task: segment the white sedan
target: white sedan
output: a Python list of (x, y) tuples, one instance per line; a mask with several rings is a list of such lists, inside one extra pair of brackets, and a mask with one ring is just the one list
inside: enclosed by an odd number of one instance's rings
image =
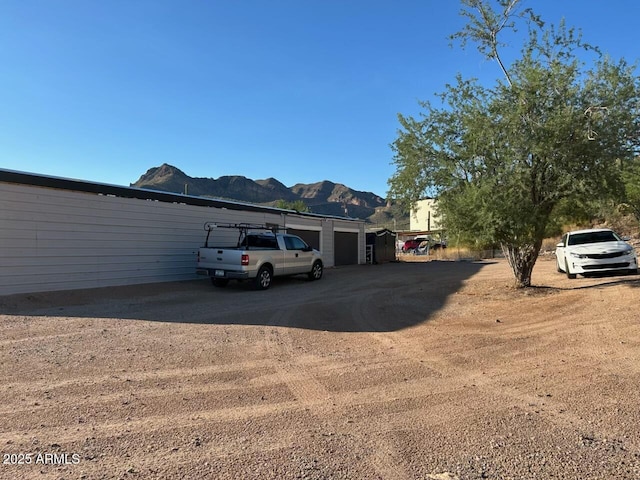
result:
[(578, 273), (585, 276), (591, 273), (619, 271), (627, 273), (637, 273), (638, 265), (637, 256), (634, 248), (610, 229), (590, 229), (573, 231), (564, 234), (555, 251), (558, 271), (566, 273), (569, 279), (574, 279)]

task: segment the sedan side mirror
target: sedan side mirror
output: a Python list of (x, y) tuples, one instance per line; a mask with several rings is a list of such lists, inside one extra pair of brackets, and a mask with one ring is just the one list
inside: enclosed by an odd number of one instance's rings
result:
[(564, 247), (564, 243), (562, 242), (559, 243), (555, 246), (558, 248), (562, 248)]

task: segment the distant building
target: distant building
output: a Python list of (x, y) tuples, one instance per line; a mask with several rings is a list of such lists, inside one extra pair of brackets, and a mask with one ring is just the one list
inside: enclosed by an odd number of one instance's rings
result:
[(437, 200), (430, 198), (418, 201), (415, 207), (411, 209), (410, 216), (410, 231), (429, 232), (441, 230), (440, 220), (436, 210)]

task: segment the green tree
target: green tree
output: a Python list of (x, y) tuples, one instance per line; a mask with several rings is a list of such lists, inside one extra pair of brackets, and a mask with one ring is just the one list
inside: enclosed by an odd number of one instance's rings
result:
[(623, 205), (625, 211), (632, 214), (639, 223), (640, 221), (640, 157), (636, 157), (623, 166), (623, 177), (625, 185), (625, 201)]
[[(481, 54), (497, 62), (504, 76), (491, 89), (459, 76), (440, 96), (443, 105), (437, 108), (428, 102), (421, 102), (423, 111), (419, 119), (398, 115), (401, 128), (392, 146), (396, 171), (389, 181), (391, 197), (411, 205), (426, 194), (437, 196), (444, 225), (451, 237), (476, 245), (499, 244), (512, 268), (516, 287), (527, 287), (545, 235), (560, 207), (564, 214), (571, 213), (571, 205), (585, 204), (590, 198), (611, 195), (621, 190), (620, 159), (632, 158), (638, 150), (640, 85), (633, 68), (623, 60), (615, 62), (583, 43), (579, 34), (563, 25), (546, 27), (531, 9), (518, 10), (520, 0), (497, 0), (495, 10), (488, 0), (462, 0), (462, 13), (469, 21), (465, 28), (451, 37), (461, 41), (463, 47), (470, 41), (476, 44)], [(514, 28), (519, 21), (526, 25), (528, 33), (519, 57), (507, 67), (500, 55), (499, 33)], [(597, 57), (590, 69), (576, 55), (577, 49), (584, 49)]]
[(291, 202), (281, 199), (276, 202), (275, 206), (277, 208), (289, 210), (294, 210), (298, 212), (311, 212), (307, 204), (302, 200), (296, 200)]

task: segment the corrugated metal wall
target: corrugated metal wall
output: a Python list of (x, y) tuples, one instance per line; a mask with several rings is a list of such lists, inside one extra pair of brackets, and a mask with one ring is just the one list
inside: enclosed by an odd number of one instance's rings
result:
[[(0, 182), (0, 295), (20, 293), (182, 280), (197, 278), (195, 272), (197, 249), (203, 244), (205, 235), (203, 224), (207, 221), (235, 223), (241, 222), (284, 224), (282, 214), (266, 212), (254, 212), (122, 197), (20, 184)], [(323, 251), (326, 266), (333, 266), (333, 220), (309, 217), (294, 218), (298, 226), (322, 227)], [(220, 245), (236, 245), (237, 231), (220, 229), (213, 233), (209, 244)], [(354, 222), (338, 222), (353, 226)]]

